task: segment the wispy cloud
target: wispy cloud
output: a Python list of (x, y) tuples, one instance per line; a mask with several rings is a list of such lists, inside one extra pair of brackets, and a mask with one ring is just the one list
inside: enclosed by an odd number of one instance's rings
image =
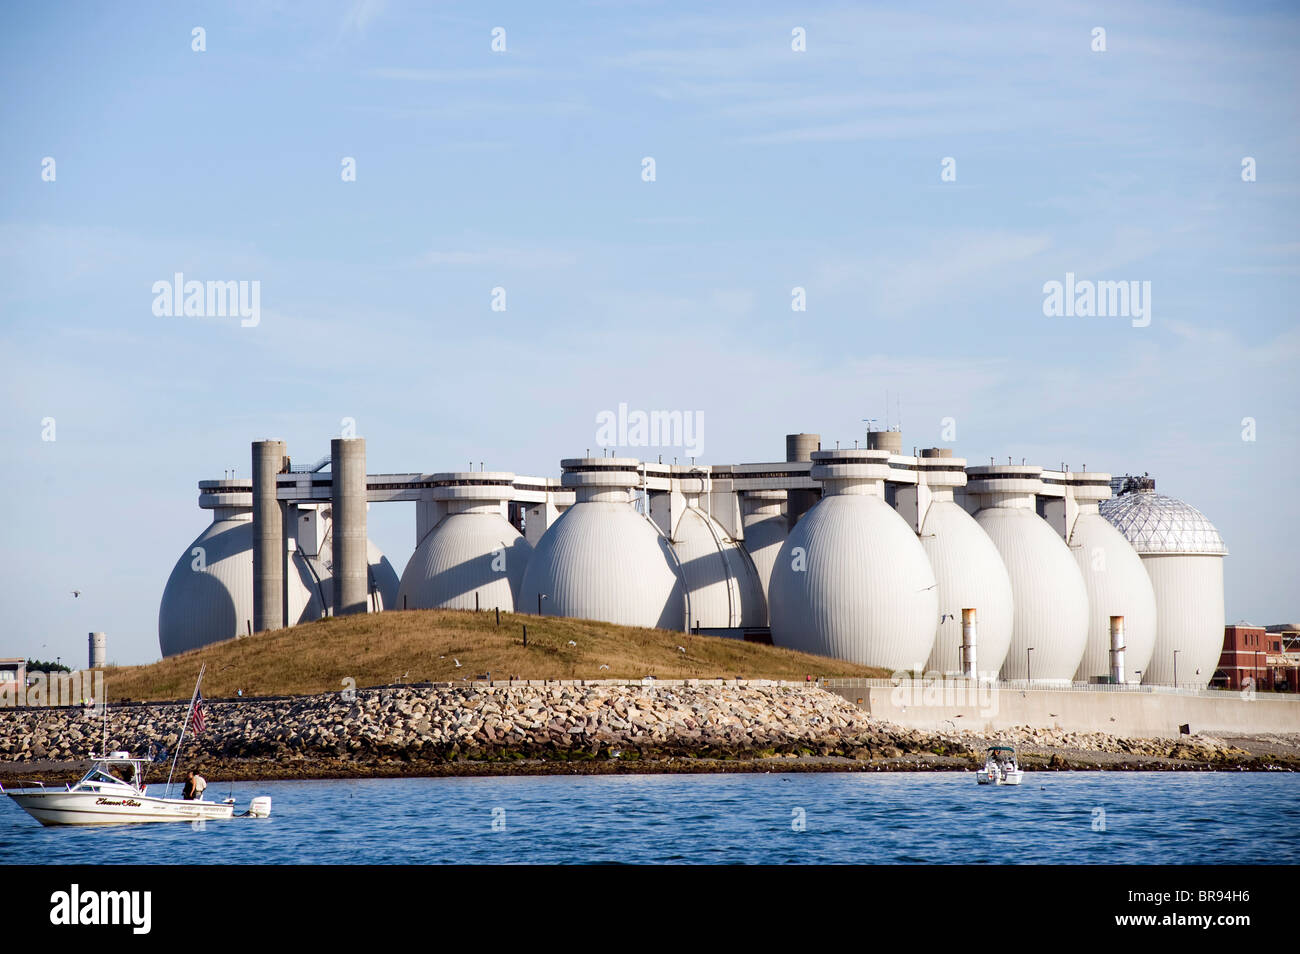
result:
[(418, 260), (419, 265), (439, 267), (509, 267), (529, 269), (541, 269), (574, 266), (579, 260), (577, 255), (571, 252), (556, 249), (536, 248), (497, 248), (432, 250), (421, 255)]
[(391, 68), (385, 67), (368, 70), (368, 75), (383, 79), (428, 83), (474, 83), (490, 80), (517, 79), (535, 75), (535, 70), (516, 67), (441, 69), (405, 68)]
[(364, 33), (368, 27), (386, 8), (386, 0), (354, 0), (346, 10), (340, 26), (340, 33)]

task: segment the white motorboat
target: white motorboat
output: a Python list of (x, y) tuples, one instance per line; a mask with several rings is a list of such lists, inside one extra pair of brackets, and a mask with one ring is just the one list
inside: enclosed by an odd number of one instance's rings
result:
[(93, 767), (80, 781), (61, 790), (36, 783), (39, 787), (2, 792), (44, 825), (108, 825), (132, 823), (223, 820), (235, 817), (266, 818), (271, 813), (271, 799), (266, 795), (252, 799), (248, 810), (236, 816), (234, 798), (218, 802), (209, 802), (202, 799), (184, 799), (157, 797), (147, 794), (144, 779), (145, 760), (119, 751), (103, 756), (95, 756)]
[(977, 783), (983, 785), (1020, 785), (1024, 774), (1018, 765), (1014, 748), (1009, 746), (993, 746), (988, 749), (985, 766), (977, 773)]

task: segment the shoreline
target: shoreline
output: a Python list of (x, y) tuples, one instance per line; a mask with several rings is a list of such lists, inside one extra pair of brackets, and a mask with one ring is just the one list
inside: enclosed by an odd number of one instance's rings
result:
[[(982, 764), (982, 758), (921, 752), (877, 759), (838, 754), (821, 755), (745, 756), (676, 755), (652, 758), (599, 757), (423, 760), (419, 759), (350, 760), (346, 759), (202, 759), (202, 768), (211, 785), (226, 782), (358, 780), (364, 779), (600, 775), (915, 772), (975, 772)], [(1018, 751), (1021, 767), (1027, 772), (1083, 771), (1136, 772), (1300, 772), (1300, 757), (1279, 758), (1247, 753), (1232, 758), (1194, 759), (1129, 755), (1121, 758), (1108, 751)], [(39, 780), (51, 785), (77, 781), (90, 767), (90, 760), (0, 763), (0, 784), (9, 787)], [(1232, 740), (1251, 744), (1252, 738)], [(156, 777), (150, 784), (162, 784)]]
[[(995, 731), (914, 729), (881, 720), (840, 696), (813, 685), (793, 686), (764, 681), (726, 685), (586, 685), (386, 688), (291, 698), (205, 703), (206, 729), (196, 740), (187, 734), (177, 772), (200, 765), (209, 782), (311, 779), (750, 772), (975, 771), (982, 766), (988, 745), (1014, 744), (1024, 770), (1191, 771), (1300, 771), (1300, 733), (1136, 738), (1027, 726)], [(13, 785), (37, 780), (56, 785), (79, 779), (91, 751), (124, 750), (152, 759), (165, 780), (186, 708), (184, 704), (113, 706), (107, 729), (91, 709), (0, 710), (0, 784)]]

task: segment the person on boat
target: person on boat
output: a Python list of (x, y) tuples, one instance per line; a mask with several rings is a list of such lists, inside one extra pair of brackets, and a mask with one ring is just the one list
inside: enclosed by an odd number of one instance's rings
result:
[(193, 800), (201, 800), (207, 785), (206, 781), (201, 774), (201, 768), (197, 768), (193, 774)]
[(191, 770), (187, 772), (186, 782), (183, 788), (182, 797), (185, 800), (193, 800), (195, 796), (194, 793), (195, 784), (194, 786), (195, 772)]

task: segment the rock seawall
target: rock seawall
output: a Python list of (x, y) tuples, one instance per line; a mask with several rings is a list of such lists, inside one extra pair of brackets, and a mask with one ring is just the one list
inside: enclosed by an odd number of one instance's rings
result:
[[(787, 755), (909, 768), (959, 768), (981, 763), (984, 746), (996, 740), (1020, 744), (1026, 767), (1104, 767), (1078, 753), (1110, 753), (1110, 768), (1226, 767), (1250, 754), (1211, 738), (1131, 739), (1024, 728), (986, 737), (963, 732), (931, 733), (877, 721), (843, 697), (814, 686), (753, 681), (746, 683), (392, 687), (306, 697), (205, 703), (206, 729), (198, 738), (187, 735), (181, 764), (220, 766), (225, 776), (242, 773), (265, 777), (325, 777), (444, 770), (459, 763), (564, 763), (662, 765), (683, 759), (738, 763)], [(0, 763), (20, 772), (23, 763), (72, 763), (103, 747), (102, 717), (90, 710), (66, 709), (0, 709)], [(184, 704), (124, 704), (109, 707), (107, 747), (141, 754), (175, 747)], [(1187, 760), (1177, 765), (1150, 765), (1156, 759)]]
[[(489, 759), (618, 755), (624, 757), (706, 753), (714, 757), (760, 752), (829, 753), (846, 748), (886, 751), (898, 746), (897, 732), (887, 733), (858, 707), (816, 687), (752, 684), (721, 686), (529, 686), (360, 690), (287, 700), (205, 704), (206, 731), (185, 745), (187, 761), (205, 757), (298, 759), (351, 757), (371, 759)], [(103, 730), (98, 716), (78, 709), (0, 710), (0, 758), (8, 760), (77, 759), (100, 747)], [(149, 746), (174, 748), (184, 705), (120, 705), (109, 707), (109, 747), (142, 752)], [(923, 733), (902, 731), (918, 744), (930, 738)]]

